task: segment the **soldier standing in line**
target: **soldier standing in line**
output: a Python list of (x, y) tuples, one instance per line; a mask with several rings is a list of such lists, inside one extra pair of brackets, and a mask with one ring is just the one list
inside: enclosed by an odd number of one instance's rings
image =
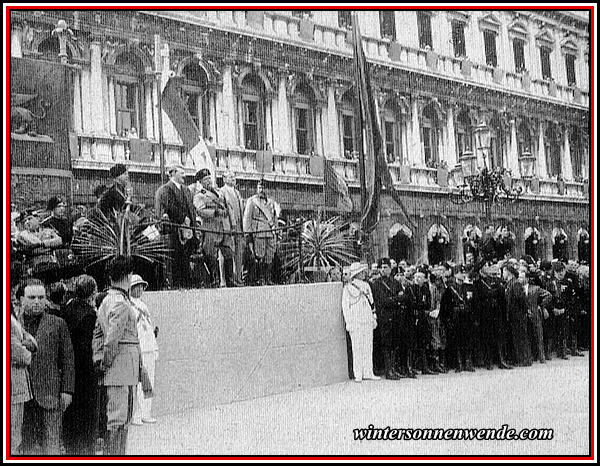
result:
[(371, 285), (374, 301), (381, 341), (381, 350), (383, 355), (385, 374), (386, 379), (391, 380), (397, 380), (404, 377), (396, 370), (396, 358), (400, 342), (401, 315), (399, 303), (400, 284), (391, 277), (391, 266), (389, 258), (383, 258), (378, 260), (378, 267), (380, 270), (380, 277), (374, 280)]

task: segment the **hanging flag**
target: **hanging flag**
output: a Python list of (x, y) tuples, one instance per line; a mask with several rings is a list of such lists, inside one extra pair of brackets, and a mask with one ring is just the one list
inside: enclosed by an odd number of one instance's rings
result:
[(359, 137), (362, 143), (360, 147), (359, 164), (362, 206), (361, 227), (365, 234), (371, 233), (376, 227), (379, 220), (380, 202), (380, 196), (383, 188), (397, 202), (409, 223), (416, 228), (405, 208), (398, 191), (394, 189), (392, 179), (385, 158), (381, 133), (369, 75), (369, 66), (365, 57), (356, 12), (352, 13), (352, 30), (353, 38), (352, 43), (354, 54), (354, 70), (357, 93), (357, 102), (360, 127)]
[(349, 193), (348, 185), (342, 176), (337, 173), (331, 161), (325, 159), (324, 176), (324, 187), (325, 205), (331, 207), (348, 212), (353, 211), (353, 203)]
[(182, 140), (185, 151), (189, 152), (196, 171), (205, 168), (210, 170), (214, 185), (216, 181), (216, 170), (213, 158), (199, 130), (193, 120), (191, 115), (180, 94), (180, 78), (176, 77), (170, 77), (162, 93), (162, 108), (169, 118)]

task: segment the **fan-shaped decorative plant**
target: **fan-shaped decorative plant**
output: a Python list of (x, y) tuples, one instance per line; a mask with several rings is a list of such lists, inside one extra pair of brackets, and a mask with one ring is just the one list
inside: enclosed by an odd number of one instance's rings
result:
[(348, 232), (348, 225), (340, 221), (340, 217), (333, 217), (327, 220), (322, 220), (320, 217), (306, 221), (303, 226), (300, 233), (302, 237), (302, 254), (300, 255), (297, 239), (290, 239), (282, 244), (280, 250), (283, 256), (284, 270), (290, 274), (289, 280), (294, 281), (298, 280), (300, 259), (304, 268), (311, 267), (319, 269), (327, 269), (333, 266), (345, 266), (358, 259), (354, 253), (354, 239)]
[(79, 233), (74, 239), (72, 245), (73, 251), (89, 266), (99, 262), (108, 260), (118, 255), (135, 256), (151, 262), (165, 263), (169, 256), (169, 250), (167, 239), (164, 235), (160, 235), (154, 224), (140, 224), (141, 207), (132, 208), (128, 205), (124, 211), (114, 211), (109, 219), (100, 210), (83, 224)]

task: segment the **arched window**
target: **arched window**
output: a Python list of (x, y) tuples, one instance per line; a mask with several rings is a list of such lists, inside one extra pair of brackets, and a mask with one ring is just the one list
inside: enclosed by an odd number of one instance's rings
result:
[(401, 146), (402, 122), (402, 114), (398, 105), (393, 102), (388, 101), (383, 109), (381, 126), (387, 163), (392, 163), (396, 161), (402, 161), (403, 157)]
[(356, 121), (354, 111), (354, 101), (355, 97), (352, 90), (348, 90), (343, 96), (340, 103), (340, 109), (339, 113), (340, 117), (340, 133), (342, 141), (342, 147), (345, 158), (354, 158), (355, 152), (359, 152), (358, 141), (358, 136), (356, 128)]
[(295, 149), (298, 154), (309, 154), (315, 150), (315, 125), (314, 96), (312, 91), (307, 84), (301, 84), (295, 88), (292, 105), (292, 113), (295, 135)]
[(422, 129), (422, 145), (426, 165), (432, 167), (439, 162), (439, 152), (438, 145), (441, 138), (441, 122), (433, 105), (434, 104), (429, 104), (423, 111), (421, 123)]
[(561, 147), (560, 149), (561, 141), (560, 130), (556, 125), (552, 124), (546, 128), (544, 135), (545, 152), (546, 156), (548, 177), (554, 177), (562, 174), (561, 159)]
[(208, 81), (207, 75), (204, 69), (197, 63), (190, 63), (184, 67), (182, 73), (184, 80), (182, 86), (182, 97), (194, 122), (204, 138), (211, 136), (210, 133), (210, 119), (209, 104)]
[(132, 128), (136, 128), (137, 134), (141, 137), (145, 137), (144, 104), (143, 79), (143, 64), (139, 58), (133, 53), (125, 52), (117, 56), (115, 63), (115, 76), (114, 74), (116, 125), (117, 134), (125, 137)]
[(584, 155), (584, 145), (583, 140), (582, 133), (580, 129), (576, 127), (572, 127), (570, 133), (570, 141), (569, 139), (570, 146), (570, 150), (573, 178), (581, 178), (583, 173)]
[(458, 115), (455, 128), (456, 136), (456, 154), (460, 157), (469, 152), (473, 154), (473, 129), (469, 115), (468, 110), (463, 110)]
[(263, 83), (257, 75), (252, 74), (245, 77), (242, 83), (242, 90), (240, 118), (242, 122), (242, 141), (246, 149), (255, 150), (260, 150), (264, 149), (266, 140), (265, 129), (265, 88)]
[(506, 149), (505, 144), (505, 135), (503, 129), (502, 123), (498, 115), (494, 114), (490, 121), (490, 147), (489, 166), (490, 168), (503, 167), (504, 153)]

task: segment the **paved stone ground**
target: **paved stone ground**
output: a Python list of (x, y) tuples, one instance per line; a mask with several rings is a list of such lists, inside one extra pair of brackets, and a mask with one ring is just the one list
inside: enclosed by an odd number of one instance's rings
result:
[[(589, 455), (589, 356), (585, 357), (550, 361), (545, 366), (537, 363), (528, 368), (519, 368), (509, 371), (479, 369), (474, 373), (452, 373), (433, 376), (420, 376), (417, 380), (347, 382), (333, 385), (160, 417), (157, 424), (130, 427), (128, 454), (133, 455), (545, 455)], [(354, 441), (352, 429), (369, 427), (369, 423), (380, 428), (500, 428), (505, 424), (514, 429), (549, 428), (554, 429), (554, 439), (547, 441), (483, 441), (471, 440), (447, 441)]]

